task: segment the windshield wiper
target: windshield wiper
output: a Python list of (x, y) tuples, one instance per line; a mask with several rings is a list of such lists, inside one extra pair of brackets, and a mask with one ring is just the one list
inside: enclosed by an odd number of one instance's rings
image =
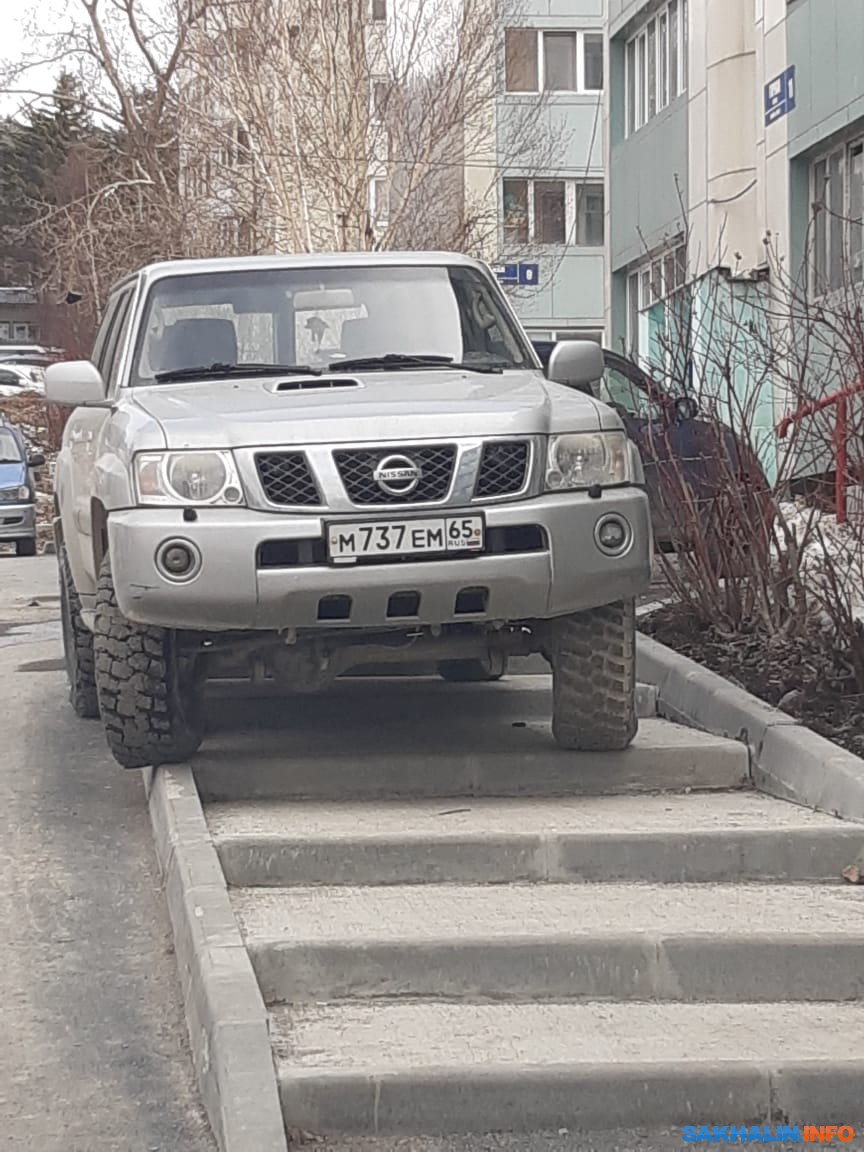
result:
[(259, 363), (244, 363), (230, 364), (217, 362), (207, 365), (171, 369), (155, 373), (154, 379), (158, 383), (175, 382), (194, 379), (213, 379), (252, 376), (291, 375), (300, 375), (321, 376), (321, 370), (308, 365), (279, 365)]
[(380, 371), (423, 368), (449, 368), (489, 374), (501, 374), (505, 365), (503, 362), (484, 363), (480, 362), (456, 362), (453, 357), (436, 355), (415, 355), (391, 353), (386, 355), (357, 358), (331, 362), (328, 369), (332, 372), (351, 371)]

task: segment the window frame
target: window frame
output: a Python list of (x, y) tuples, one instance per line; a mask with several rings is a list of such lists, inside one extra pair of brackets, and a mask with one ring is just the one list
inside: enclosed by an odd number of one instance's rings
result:
[[(810, 161), (808, 175), (810, 199), (810, 216), (814, 223), (814, 237), (812, 249), (808, 256), (810, 293), (816, 299), (829, 296), (845, 287), (843, 276), (844, 269), (851, 274), (851, 285), (864, 285), (864, 135), (859, 134), (815, 155)], [(860, 158), (859, 169), (858, 207), (862, 215), (853, 218), (854, 194), (853, 181), (853, 154), (857, 151)], [(832, 164), (839, 161), (841, 192), (838, 215), (836, 204), (832, 206)], [(833, 283), (832, 268), (838, 233), (841, 252), (837, 283)], [(853, 262), (853, 238), (857, 239), (857, 276)], [(817, 190), (817, 173), (821, 167), (824, 174), (822, 189)], [(857, 238), (853, 237), (853, 228), (857, 228)], [(823, 206), (816, 213), (816, 203)]]
[[(606, 188), (602, 178), (568, 178), (551, 173), (535, 177), (528, 177), (515, 175), (502, 177), (500, 183), (499, 218), (499, 239), (504, 250), (512, 250), (527, 246), (541, 246), (545, 248), (581, 248), (595, 253), (602, 250), (605, 244), (606, 202)], [(544, 241), (538, 239), (536, 186), (538, 184), (561, 183), (564, 188), (564, 241)], [(526, 185), (525, 209), (526, 225), (524, 238), (506, 235), (505, 198), (505, 185), (510, 183)], [(584, 204), (589, 194), (598, 194), (602, 197), (601, 236), (599, 243), (585, 243)]]
[[(528, 25), (514, 25), (504, 29), (504, 41), (505, 45), (503, 79), (503, 92), (508, 95), (517, 96), (548, 94), (558, 96), (578, 95), (593, 96), (603, 95), (607, 80), (606, 73), (605, 44), (602, 53), (603, 87), (590, 89), (586, 85), (586, 36), (599, 36), (602, 44), (604, 37), (603, 28), (593, 27), (573, 29), (557, 27), (541, 28)], [(506, 36), (509, 31), (533, 33), (535, 46), (535, 74), (537, 78), (537, 87), (532, 89), (509, 88), (507, 81), (506, 56)], [(547, 88), (545, 41), (546, 35), (555, 36), (570, 36), (576, 38), (576, 88)]]
[[(629, 137), (647, 125), (687, 91), (688, 68), (686, 60), (688, 49), (687, 19), (688, 11), (687, 0), (667, 0), (666, 4), (654, 11), (625, 42), (625, 137)], [(653, 88), (649, 82), (653, 72)]]
[[(687, 286), (687, 244), (686, 239), (656, 249), (628, 270), (626, 284), (626, 331), (625, 336), (628, 355), (637, 359), (647, 353), (647, 349), (642, 349), (639, 337), (642, 317), (647, 315), (659, 302), (665, 305)], [(672, 281), (670, 286), (669, 279), (670, 268)]]
[[(386, 174), (378, 174), (369, 178), (368, 210), (371, 221), (374, 227), (385, 228), (389, 225), (391, 204), (390, 203), (390, 180)], [(378, 187), (384, 185), (384, 199), (385, 209), (382, 213), (380, 209)]]

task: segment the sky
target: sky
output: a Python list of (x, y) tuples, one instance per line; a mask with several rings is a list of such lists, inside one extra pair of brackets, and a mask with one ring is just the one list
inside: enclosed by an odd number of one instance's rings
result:
[[(32, 16), (34, 9), (33, 0), (3, 0), (3, 34), (0, 40), (0, 70), (5, 65), (21, 60), (33, 47), (31, 39), (25, 33), (25, 21)], [(46, 68), (36, 68), (30, 72), (27, 86), (41, 91), (50, 92), (57, 72), (57, 65), (52, 65)], [(0, 92), (0, 115), (13, 114), (20, 106), (22, 98)], [(68, 8), (67, 0), (57, 0), (55, 7), (61, 11)], [(43, 12), (47, 6), (41, 4), (39, 7)]]

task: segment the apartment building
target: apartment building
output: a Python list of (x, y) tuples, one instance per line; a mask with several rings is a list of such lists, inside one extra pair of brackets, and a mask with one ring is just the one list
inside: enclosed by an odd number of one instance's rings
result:
[[(826, 300), (850, 278), (862, 282), (864, 183), (864, 87), (860, 78), (864, 50), (864, 4), (850, 0), (609, 0), (608, 77), (604, 116), (607, 163), (609, 167), (607, 327), (612, 346), (654, 363), (674, 342), (670, 328), (688, 334), (689, 346), (679, 348), (681, 384), (705, 379), (698, 362), (709, 351), (699, 343), (711, 309), (765, 315), (764, 296), (787, 297), (792, 284), (812, 301)], [(740, 372), (732, 382), (751, 405), (769, 472), (776, 466), (774, 426), (788, 410), (789, 398), (776, 377), (756, 380)], [(714, 325), (714, 338), (734, 339)], [(811, 388), (817, 393), (826, 383), (814, 378)]]
[(495, 145), (491, 152), (497, 178), (495, 192), (498, 207), (497, 256), (498, 274), (528, 332), (537, 339), (577, 337), (604, 338), (604, 313), (606, 198), (603, 151), (604, 29), (604, 0), (525, 0), (501, 19), (501, 65), (495, 105)]

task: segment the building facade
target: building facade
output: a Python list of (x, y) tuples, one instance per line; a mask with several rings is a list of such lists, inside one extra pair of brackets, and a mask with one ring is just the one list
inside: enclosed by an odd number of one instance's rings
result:
[(529, 334), (538, 339), (577, 337), (604, 338), (604, 314), (606, 195), (603, 147), (604, 34), (605, 0), (523, 0), (501, 19), (501, 63), (495, 107), (495, 143), (493, 163), (497, 178), (497, 259), (501, 280)]
[[(682, 386), (705, 383), (710, 352), (705, 334), (733, 350), (739, 344), (741, 370), (731, 372), (734, 389), (749, 406), (768, 472), (776, 473), (775, 424), (789, 411), (790, 397), (778, 371), (748, 363), (744, 347), (770, 309), (831, 301), (831, 293), (862, 283), (864, 192), (864, 4), (851, 0), (610, 0), (608, 31), (609, 74), (604, 109), (604, 134), (609, 175), (607, 327), (611, 345), (655, 366), (677, 345)], [(803, 385), (816, 394), (827, 385), (817, 374)]]

